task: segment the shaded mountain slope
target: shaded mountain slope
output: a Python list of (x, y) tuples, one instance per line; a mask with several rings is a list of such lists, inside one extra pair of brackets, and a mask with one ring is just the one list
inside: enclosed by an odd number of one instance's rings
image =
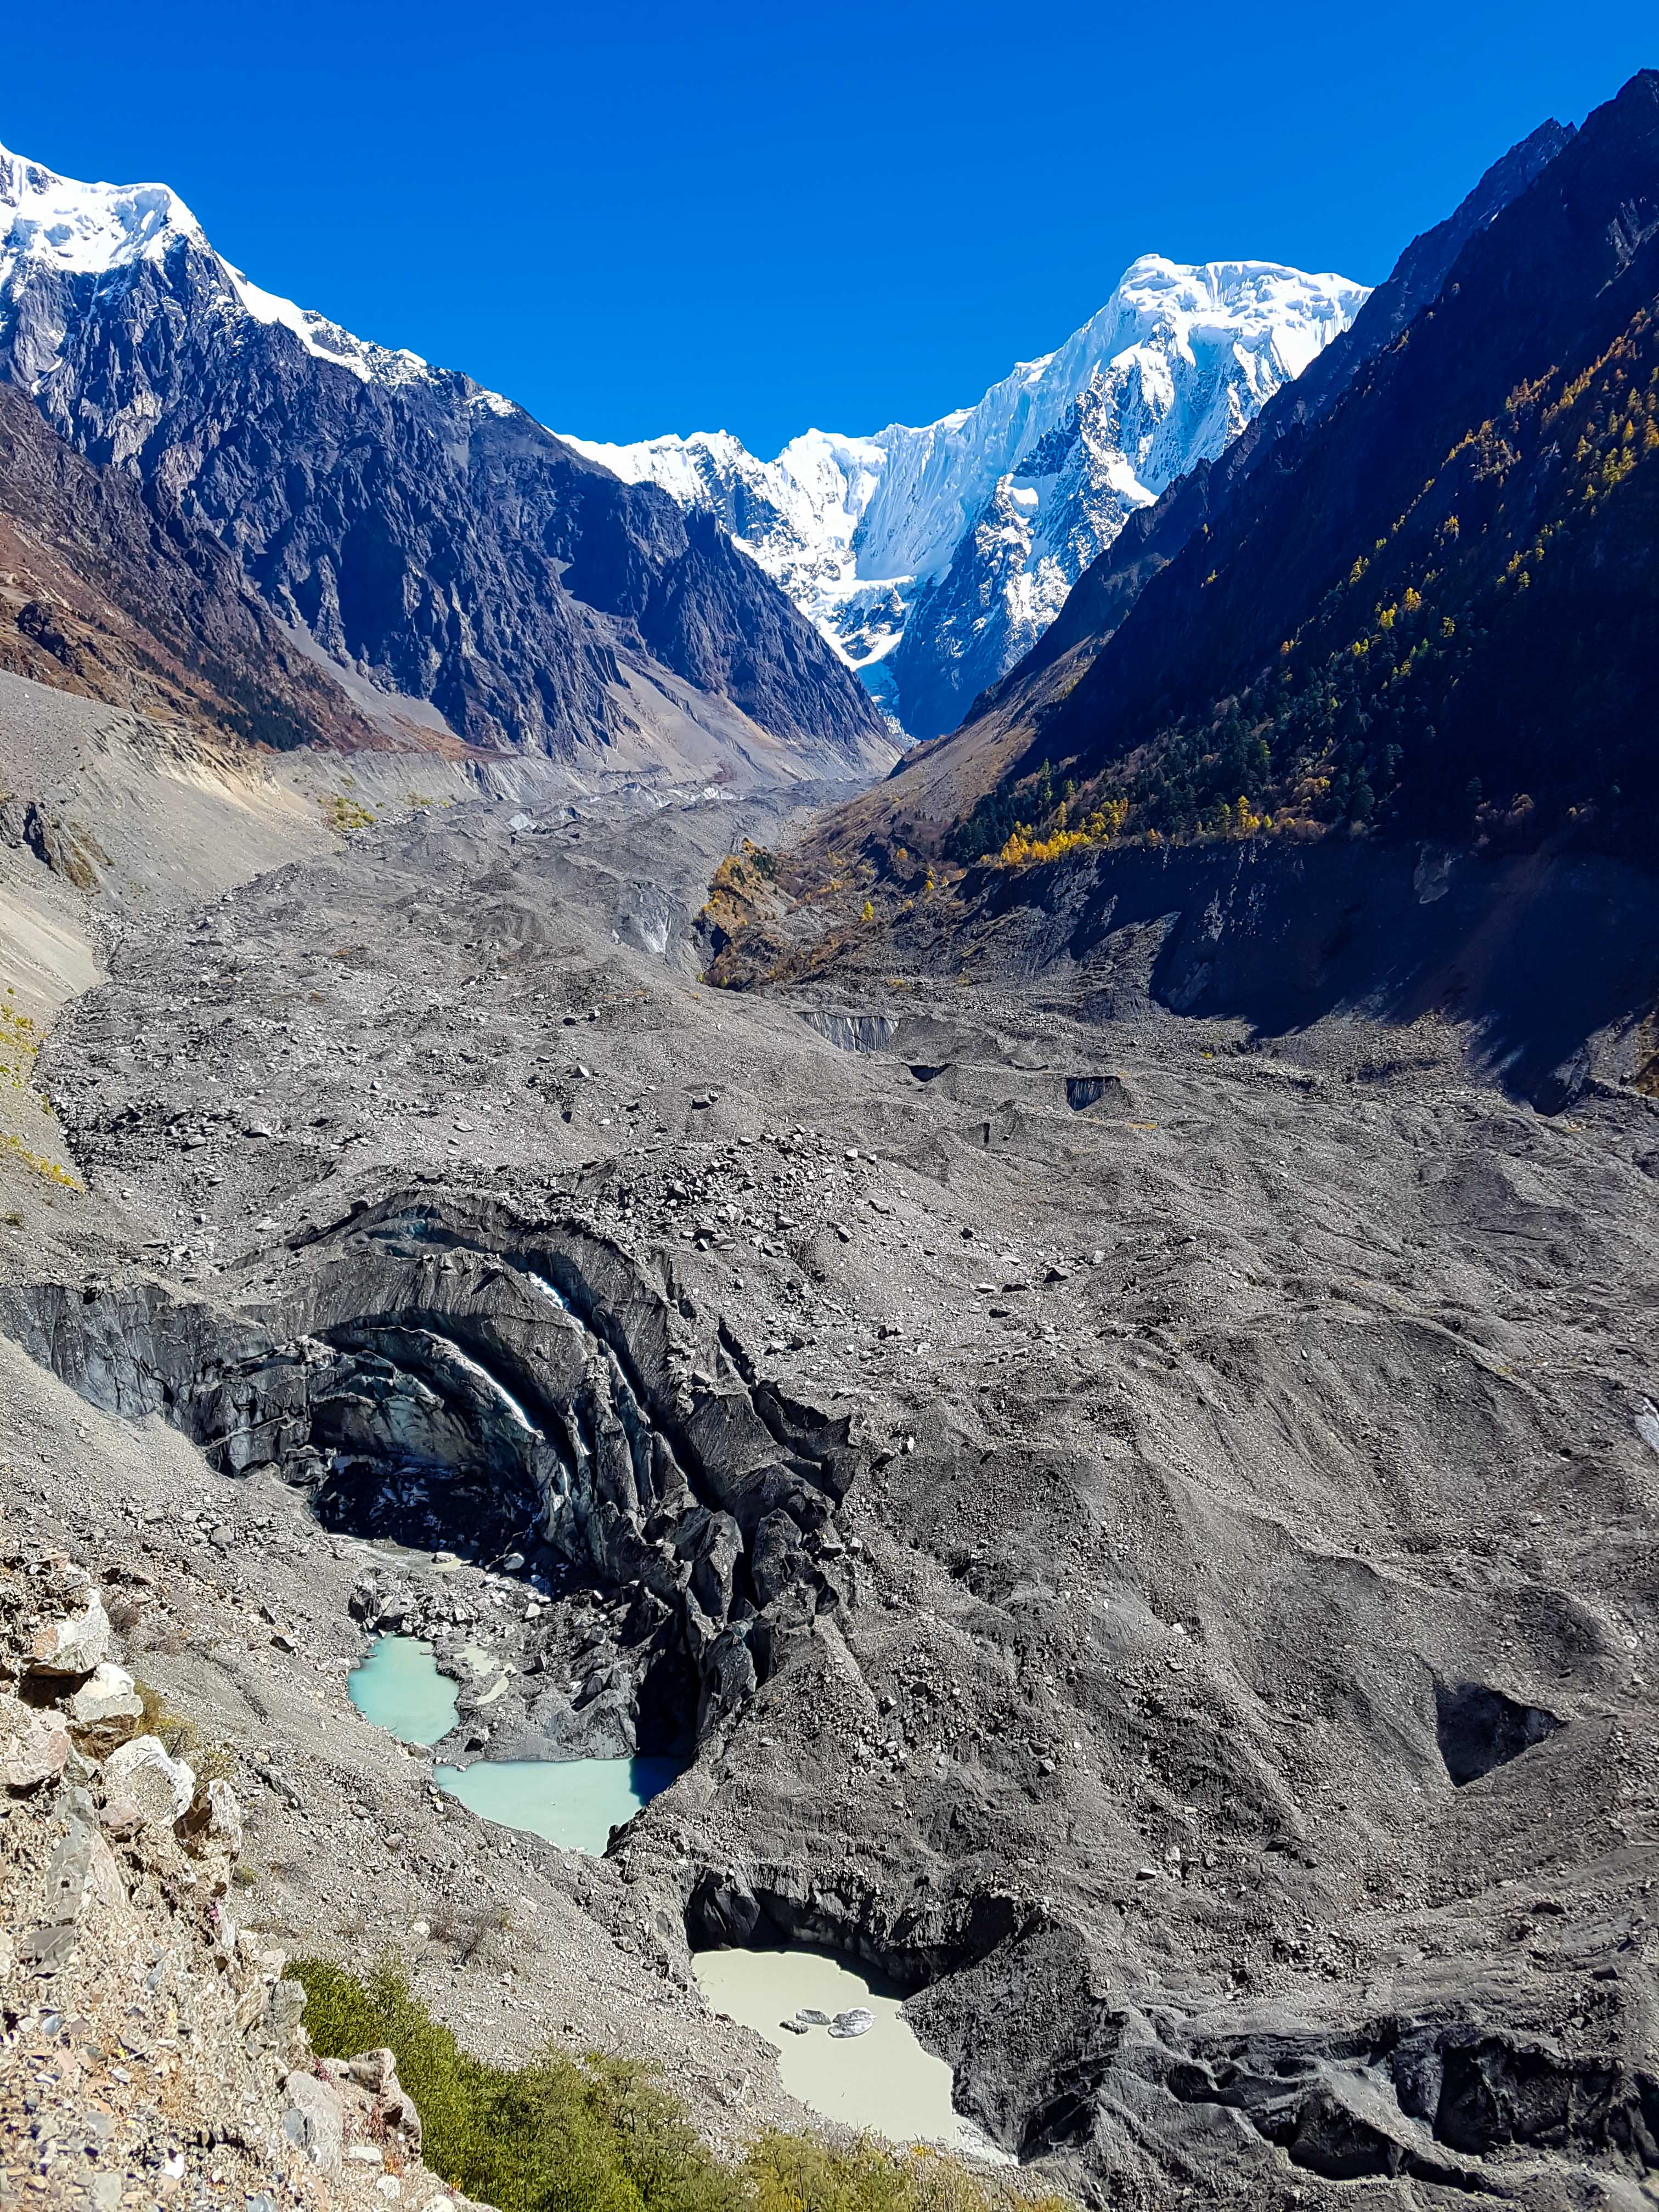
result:
[[(1653, 1082), (1651, 822), (1659, 670), (1659, 76), (1637, 77), (1492, 221), (1468, 236), (1437, 299), (1372, 355), (1318, 420), (1283, 427), (1201, 532), (1151, 578), (1091, 663), (1018, 711), (990, 712), (824, 822), (773, 872), (778, 891), (709, 932), (718, 973), (729, 982), (833, 975), (843, 992), (882, 977), (994, 973), (1024, 989), (1086, 981), (1103, 1020), (1141, 1003), (1281, 1035), (1331, 1017), (1440, 1024), (1486, 1075), (1558, 1107), (1586, 1079)], [(959, 880), (929, 863), (945, 848), (970, 867)]]
[(1650, 735), (1659, 691), (1659, 570), (1653, 557), (1659, 398), (1659, 74), (1644, 73), (1600, 111), (1533, 185), (1462, 249), (1437, 301), (1370, 362), (1322, 421), (1286, 431), (1231, 503), (1143, 592), (1104, 651), (1048, 722), (1028, 762), (1122, 791), (1131, 827), (1181, 835), (1255, 818), (1384, 824), (1449, 836), (1469, 833), (1483, 799), (1526, 813), (1535, 833), (1594, 810), (1610, 835), (1621, 807), (1647, 805), (1653, 781)]
[(162, 187), (79, 186), (8, 155), (0, 161), (0, 374), (27, 391), (49, 423), (89, 458), (157, 483), (222, 538), (274, 610), (383, 686), (431, 702), (470, 744), (529, 749), (567, 759), (629, 734), (626, 674), (666, 672), (730, 704), (833, 775), (890, 760), (883, 724), (864, 690), (803, 616), (712, 524), (693, 524), (656, 488), (625, 485), (466, 377), (365, 343), (252, 285), (213, 251), (186, 208)]
[(848, 833), (879, 835), (902, 810), (903, 836), (927, 849), (1005, 775), (1028, 748), (1038, 724), (1063, 702), (1107, 646), (1146, 586), (1227, 507), (1281, 437), (1328, 412), (1352, 378), (1438, 293), (1456, 256), (1572, 140), (1571, 128), (1548, 121), (1492, 166), (1449, 218), (1411, 241), (1387, 280), (1365, 300), (1350, 329), (1334, 338), (1294, 382), (1278, 392), (1217, 460), (1201, 463), (1176, 481), (1156, 503), (1132, 513), (1110, 545), (1081, 575), (1052, 625), (1017, 667), (979, 698), (960, 731), (906, 756), (888, 785), (843, 811)]
[(1279, 392), (1218, 459), (1190, 470), (1155, 506), (1132, 517), (1121, 538), (1081, 577), (1053, 628), (1000, 689), (1010, 693), (1079, 645), (1098, 650), (1131, 608), (1141, 588), (1220, 512), (1279, 438), (1293, 427), (1318, 420), (1337, 402), (1358, 373), (1437, 296), (1460, 251), (1509, 204), (1571, 140), (1574, 131), (1551, 119), (1493, 164), (1450, 217), (1413, 240), (1399, 258), (1388, 279), (1368, 296), (1349, 329), (1337, 336), (1293, 384)]
[(374, 742), (375, 735), (337, 684), (299, 653), (246, 583), (236, 561), (206, 529), (188, 522), (162, 492), (118, 471), (96, 468), (61, 442), (19, 392), (0, 384), (0, 668), (109, 704), (283, 749), (309, 743), (350, 746)]

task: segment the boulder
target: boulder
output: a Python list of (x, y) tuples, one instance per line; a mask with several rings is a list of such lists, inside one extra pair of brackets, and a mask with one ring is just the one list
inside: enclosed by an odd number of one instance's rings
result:
[(0, 1786), (16, 1791), (33, 1790), (62, 1774), (69, 1755), (70, 1738), (62, 1717), (53, 1711), (37, 1711), (7, 1692), (0, 1692)]
[(140, 1832), (145, 1824), (143, 1808), (131, 1796), (121, 1796), (109, 1799), (100, 1813), (100, 1825), (105, 1833), (118, 1842), (128, 1841)]
[(106, 1800), (130, 1799), (138, 1807), (145, 1825), (172, 1824), (189, 1810), (195, 1795), (196, 1777), (187, 1763), (172, 1758), (158, 1737), (146, 1735), (134, 1738), (118, 1748), (104, 1763), (103, 1774)]
[(87, 1896), (96, 1898), (103, 1905), (112, 1911), (118, 1911), (128, 1903), (128, 1892), (117, 1860), (103, 1834), (94, 1832), (91, 1842)]
[(233, 1858), (241, 1851), (243, 1828), (240, 1806), (228, 1782), (216, 1778), (198, 1790), (185, 1814), (177, 1824), (179, 1838), (187, 1851), (198, 1857), (220, 1850)]
[(638, 1747), (631, 1686), (625, 1685), (600, 1691), (577, 1708), (553, 1688), (543, 1692), (531, 1707), (521, 1727), (497, 1730), (492, 1755), (544, 1759), (612, 1759), (631, 1756)]
[(23, 1964), (42, 1976), (58, 1972), (69, 1964), (76, 1950), (78, 1919), (87, 1895), (92, 1868), (94, 1832), (83, 1816), (83, 1806), (73, 1801), (85, 1794), (70, 1791), (71, 1807), (65, 1830), (57, 1844), (46, 1872), (43, 1917), (22, 1935), (17, 1954)]
[(95, 1756), (104, 1756), (132, 1736), (143, 1717), (143, 1705), (131, 1673), (110, 1662), (101, 1662), (72, 1694), (68, 1705), (69, 1720), (82, 1747)]
[(742, 1635), (729, 1629), (716, 1638), (705, 1657), (697, 1721), (699, 1740), (704, 1739), (720, 1718), (744, 1703), (754, 1692), (758, 1680), (753, 1658)]
[(368, 2101), (368, 2128), (374, 2140), (383, 2142), (394, 2138), (410, 2157), (419, 2157), (422, 2145), (422, 2122), (416, 2108), (398, 2077), (394, 2056), (389, 2049), (381, 2048), (362, 2054), (343, 2062), (349, 2081), (365, 2094)]
[(344, 2107), (335, 2084), (315, 2074), (295, 2069), (286, 2079), (287, 2104), (283, 2118), (283, 2135), (289, 2144), (301, 2152), (311, 2166), (326, 2175), (339, 2175), (343, 2160)]
[(700, 1510), (689, 1516), (676, 1540), (676, 1549), (691, 1565), (690, 1588), (699, 1604), (712, 1620), (724, 1623), (731, 1613), (735, 1570), (743, 1553), (742, 1537), (736, 1521), (728, 1513)]
[(111, 1625), (100, 1598), (88, 1589), (84, 1604), (61, 1619), (44, 1622), (36, 1631), (28, 1646), (28, 1673), (34, 1676), (72, 1679), (91, 1674), (107, 1657), (111, 1644)]
[(781, 1509), (764, 1516), (757, 1528), (750, 1560), (750, 1576), (757, 1604), (764, 1607), (782, 1594), (799, 1572), (804, 1556), (801, 1530), (790, 1515)]
[(256, 2047), (270, 2049), (282, 2057), (296, 2055), (308, 2047), (301, 2026), (306, 2000), (303, 1986), (296, 1980), (280, 1977), (270, 1988), (268, 2000), (250, 2038)]

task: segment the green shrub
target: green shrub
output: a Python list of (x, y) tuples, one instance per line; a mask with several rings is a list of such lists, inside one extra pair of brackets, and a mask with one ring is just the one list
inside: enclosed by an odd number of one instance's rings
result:
[(895, 2149), (866, 2139), (842, 2150), (811, 2137), (767, 2134), (735, 2165), (722, 2163), (698, 2139), (678, 2102), (642, 2066), (594, 2054), (578, 2063), (550, 2046), (520, 2069), (495, 2066), (468, 2055), (412, 1992), (404, 1968), (388, 1958), (362, 1978), (320, 1960), (297, 1960), (287, 1969), (306, 1990), (305, 2027), (319, 2057), (344, 2057), (384, 2045), (393, 2051), (400, 2080), (422, 2118), (424, 2160), (448, 2185), (507, 2212), (1072, 2212), (1062, 2198), (1035, 2196), (941, 2154)]

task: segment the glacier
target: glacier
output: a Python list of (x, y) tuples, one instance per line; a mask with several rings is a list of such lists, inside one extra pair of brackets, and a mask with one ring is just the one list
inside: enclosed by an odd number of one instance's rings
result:
[(894, 423), (866, 437), (808, 430), (763, 461), (725, 431), (609, 445), (562, 433), (568, 443), (630, 482), (652, 481), (682, 503), (711, 512), (854, 666), (898, 730), (921, 738), (957, 726), (980, 690), (1005, 673), (1041, 637), (1079, 575), (1111, 542), (1128, 516), (1197, 464), (1215, 459), (1268, 400), (1351, 323), (1369, 293), (1352, 280), (1255, 260), (1184, 264), (1148, 255), (1133, 263), (1099, 312), (1054, 352), (1018, 365), (976, 403), (920, 428)]

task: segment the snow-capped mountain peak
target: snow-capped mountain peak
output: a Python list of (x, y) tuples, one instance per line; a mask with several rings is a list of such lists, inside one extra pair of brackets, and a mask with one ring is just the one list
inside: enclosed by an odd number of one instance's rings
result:
[[(629, 482), (653, 482), (684, 507), (710, 511), (855, 668), (896, 725), (921, 737), (947, 727), (1043, 633), (1081, 571), (1109, 545), (1128, 516), (1196, 463), (1216, 458), (1269, 398), (1352, 321), (1366, 293), (1346, 279), (1253, 260), (1182, 264), (1151, 254), (1133, 263), (1100, 310), (1055, 349), (1018, 363), (976, 402), (919, 427), (894, 422), (866, 436), (810, 429), (763, 461), (726, 430), (618, 447), (566, 441)], [(212, 249), (189, 207), (165, 185), (81, 184), (0, 149), (0, 343), (7, 373), (38, 397), (65, 375), (64, 346), (94, 302), (151, 283), (182, 299), (235, 349), (280, 325), (314, 359), (373, 386), (440, 386), (446, 379), (414, 353), (364, 342), (323, 315), (258, 286)], [(149, 413), (133, 405), (103, 426), (111, 458), (126, 459), (153, 434)], [(515, 413), (499, 396), (469, 388), (473, 411)]]
[(92, 462), (154, 484), (186, 528), (210, 528), (242, 563), (246, 580), (291, 628), (380, 688), (432, 702), (459, 738), (495, 753), (524, 747), (571, 759), (625, 740), (647, 759), (653, 738), (757, 775), (765, 748), (836, 775), (890, 758), (879, 715), (844, 663), (779, 592), (702, 517), (683, 520), (655, 489), (642, 493), (576, 464), (568, 448), (504, 398), (408, 351), (377, 346), (258, 284), (216, 252), (187, 206), (165, 185), (76, 183), (24, 158), (0, 151), (0, 379), (24, 391), (51, 428)]
[(360, 340), (320, 314), (262, 289), (214, 252), (195, 216), (176, 192), (162, 184), (115, 185), (74, 181), (0, 147), (0, 298), (18, 276), (50, 270), (66, 280), (108, 277), (146, 262), (161, 265), (181, 242), (205, 258), (221, 275), (228, 301), (260, 324), (288, 326), (313, 356), (343, 367), (362, 381), (402, 382), (425, 371), (427, 364), (416, 355)]
[(1356, 314), (1367, 293), (1347, 279), (1252, 260), (1181, 264), (1152, 254), (1133, 263), (1101, 310), (1054, 351), (1018, 364), (977, 403), (918, 428), (895, 423), (863, 438), (810, 430), (763, 462), (727, 432), (666, 437), (622, 447), (569, 441), (630, 481), (653, 480), (685, 505), (708, 507), (842, 649), (894, 718), (916, 736), (951, 726), (981, 687), (1003, 673), (1042, 633), (1079, 573), (1108, 545), (1132, 509), (1149, 503), (1188, 467), (1216, 457), (1281, 386), (1300, 374)]
[(67, 275), (99, 274), (143, 258), (161, 258), (172, 235), (185, 234), (204, 247), (206, 240), (191, 211), (171, 189), (161, 184), (87, 184), (67, 179), (0, 147), (0, 222), (6, 226), (0, 241), (0, 283), (24, 257), (53, 264)]

